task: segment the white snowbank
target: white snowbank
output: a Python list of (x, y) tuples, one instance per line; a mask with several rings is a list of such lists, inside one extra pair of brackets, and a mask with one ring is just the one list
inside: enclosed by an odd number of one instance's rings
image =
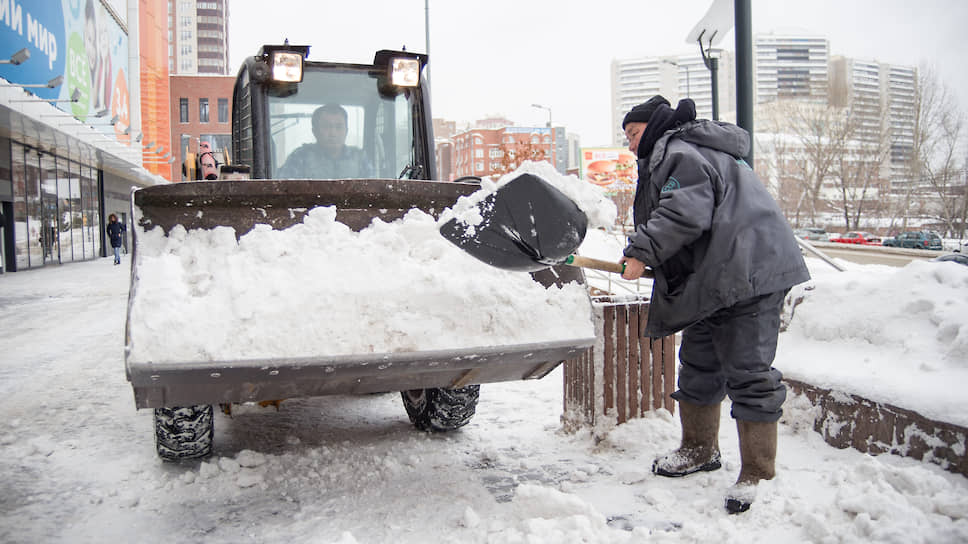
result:
[(796, 308), (789, 329), (781, 335), (775, 364), (786, 376), (819, 386), (858, 394), (871, 400), (914, 410), (928, 417), (961, 425), (968, 425), (968, 402), (962, 385), (968, 382), (968, 267), (951, 262), (914, 261), (902, 268), (874, 265), (858, 266), (846, 262), (847, 272), (839, 272), (826, 265), (811, 266), (812, 280), (794, 289), (790, 295), (805, 297)]

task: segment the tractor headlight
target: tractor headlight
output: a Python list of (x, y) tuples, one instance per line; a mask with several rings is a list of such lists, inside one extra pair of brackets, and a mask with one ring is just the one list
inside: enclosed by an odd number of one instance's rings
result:
[(271, 61), (271, 79), (278, 82), (301, 82), (303, 74), (303, 54), (296, 52), (278, 50), (272, 52)]
[(415, 87), (419, 84), (420, 70), (420, 61), (415, 58), (393, 58), (390, 63), (390, 81), (392, 85), (403, 87)]

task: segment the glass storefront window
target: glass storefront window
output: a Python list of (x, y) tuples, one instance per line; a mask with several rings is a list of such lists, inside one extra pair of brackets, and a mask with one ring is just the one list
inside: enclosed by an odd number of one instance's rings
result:
[(82, 186), (87, 188), (84, 192), (87, 196), (83, 199), (85, 234), (85, 258), (96, 258), (99, 254), (103, 232), (101, 224), (97, 194), (98, 183), (96, 170), (88, 166), (81, 166), (81, 180)]
[(41, 205), (42, 239), (45, 263), (60, 262), (61, 258), (61, 239), (59, 193), (58, 189), (59, 181), (56, 168), (56, 162), (51, 155), (38, 153), (40, 163), (41, 185)]
[(43, 265), (45, 254), (43, 240), (43, 230), (39, 162), (38, 152), (28, 148), (24, 148), (25, 193), (27, 214), (26, 229), (28, 244), (28, 267), (38, 267)]
[(11, 170), (14, 187), (14, 220), (15, 242), (15, 254), (17, 269), (25, 269), (29, 267), (29, 260), (31, 240), (36, 244), (36, 238), (29, 235), (28, 220), (26, 170), (24, 158), (25, 148), (13, 142), (11, 156)]
[(17, 270), (41, 267), (48, 263), (79, 261), (97, 258), (100, 254), (103, 232), (99, 209), (97, 169), (65, 158), (44, 153), (11, 141), (11, 178), (13, 182), (13, 210), (15, 253), (10, 259), (15, 259)]
[(75, 162), (58, 157), (58, 166), (61, 174), (61, 178), (66, 180), (66, 186), (67, 194), (62, 197), (62, 202), (67, 203), (61, 211), (63, 228), (67, 230), (68, 236), (62, 238), (62, 248), (66, 242), (70, 244), (70, 252), (64, 251), (63, 259), (78, 260), (83, 260), (84, 256), (83, 238), (82, 203), (80, 187), (79, 165)]

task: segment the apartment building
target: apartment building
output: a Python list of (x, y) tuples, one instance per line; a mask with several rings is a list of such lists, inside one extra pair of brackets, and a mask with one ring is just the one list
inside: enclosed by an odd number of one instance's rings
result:
[(473, 128), (457, 134), (453, 137), (453, 152), (452, 168), (454, 179), (464, 176), (486, 176), (497, 177), (518, 165), (525, 159), (548, 161), (552, 164), (557, 164), (557, 146), (554, 136), (556, 132), (547, 127), (528, 127), (505, 126), (498, 128)]
[(906, 166), (911, 157), (914, 143), (915, 99), (917, 80), (917, 70), (913, 67), (893, 65), (872, 60), (864, 60), (835, 56), (830, 62), (830, 105), (843, 108), (858, 120), (857, 138), (865, 143), (890, 145), (890, 149), (885, 166), (890, 170), (884, 174), (895, 184), (902, 183), (910, 176), (906, 171)]
[(177, 180), (199, 179), (197, 159), (202, 152), (211, 151), (219, 165), (233, 162), (231, 147), (231, 99), (235, 78), (231, 76), (197, 76), (174, 76), (170, 77), (171, 101), (171, 146), (177, 165), (181, 165), (181, 172), (175, 174)]
[(826, 38), (807, 35), (770, 33), (756, 35), (754, 39), (754, 59), (755, 99), (757, 104), (783, 99), (795, 99), (826, 103), (828, 98), (829, 79), (828, 75), (829, 53), (829, 42)]
[(229, 66), (228, 47), (228, 38), (229, 0), (169, 0), (169, 70), (172, 75), (191, 75), (195, 74), (226, 75), (235, 73), (235, 67)]
[[(712, 75), (701, 55), (690, 55), (642, 57), (613, 60), (611, 66), (611, 121), (613, 146), (625, 146), (627, 142), (621, 127), (622, 118), (630, 109), (657, 94), (665, 96), (674, 107), (681, 98), (692, 98), (696, 104), (697, 116), (701, 118), (713, 118), (713, 106)], [(718, 59), (717, 77), (718, 100), (718, 112), (735, 111), (735, 73), (733, 55), (727, 51), (717, 51)]]

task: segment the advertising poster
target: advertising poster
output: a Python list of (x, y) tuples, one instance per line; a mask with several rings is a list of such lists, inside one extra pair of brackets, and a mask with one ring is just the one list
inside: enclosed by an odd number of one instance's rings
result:
[(609, 192), (616, 191), (634, 191), (637, 180), (637, 169), (635, 156), (625, 148), (615, 147), (581, 148), (581, 177), (587, 181), (604, 188)]
[(630, 219), (637, 181), (637, 159), (628, 149), (619, 147), (596, 147), (594, 148), (582, 148), (580, 166), (582, 179), (603, 188), (606, 195), (610, 197), (616, 205), (617, 213), (617, 220), (619, 225), (626, 225)]
[(118, 116), (114, 130), (121, 133), (129, 124), (128, 67), (128, 37), (100, 0), (0, 0), (0, 58), (25, 48), (29, 51), (30, 58), (20, 65), (0, 64), (0, 76), (13, 83), (23, 85), (44, 84), (58, 76), (63, 76), (63, 83), (55, 88), (28, 88), (31, 92), (41, 98), (67, 100), (76, 94), (77, 102), (61, 102), (54, 105), (82, 120), (90, 121), (98, 117), (108, 119)]

